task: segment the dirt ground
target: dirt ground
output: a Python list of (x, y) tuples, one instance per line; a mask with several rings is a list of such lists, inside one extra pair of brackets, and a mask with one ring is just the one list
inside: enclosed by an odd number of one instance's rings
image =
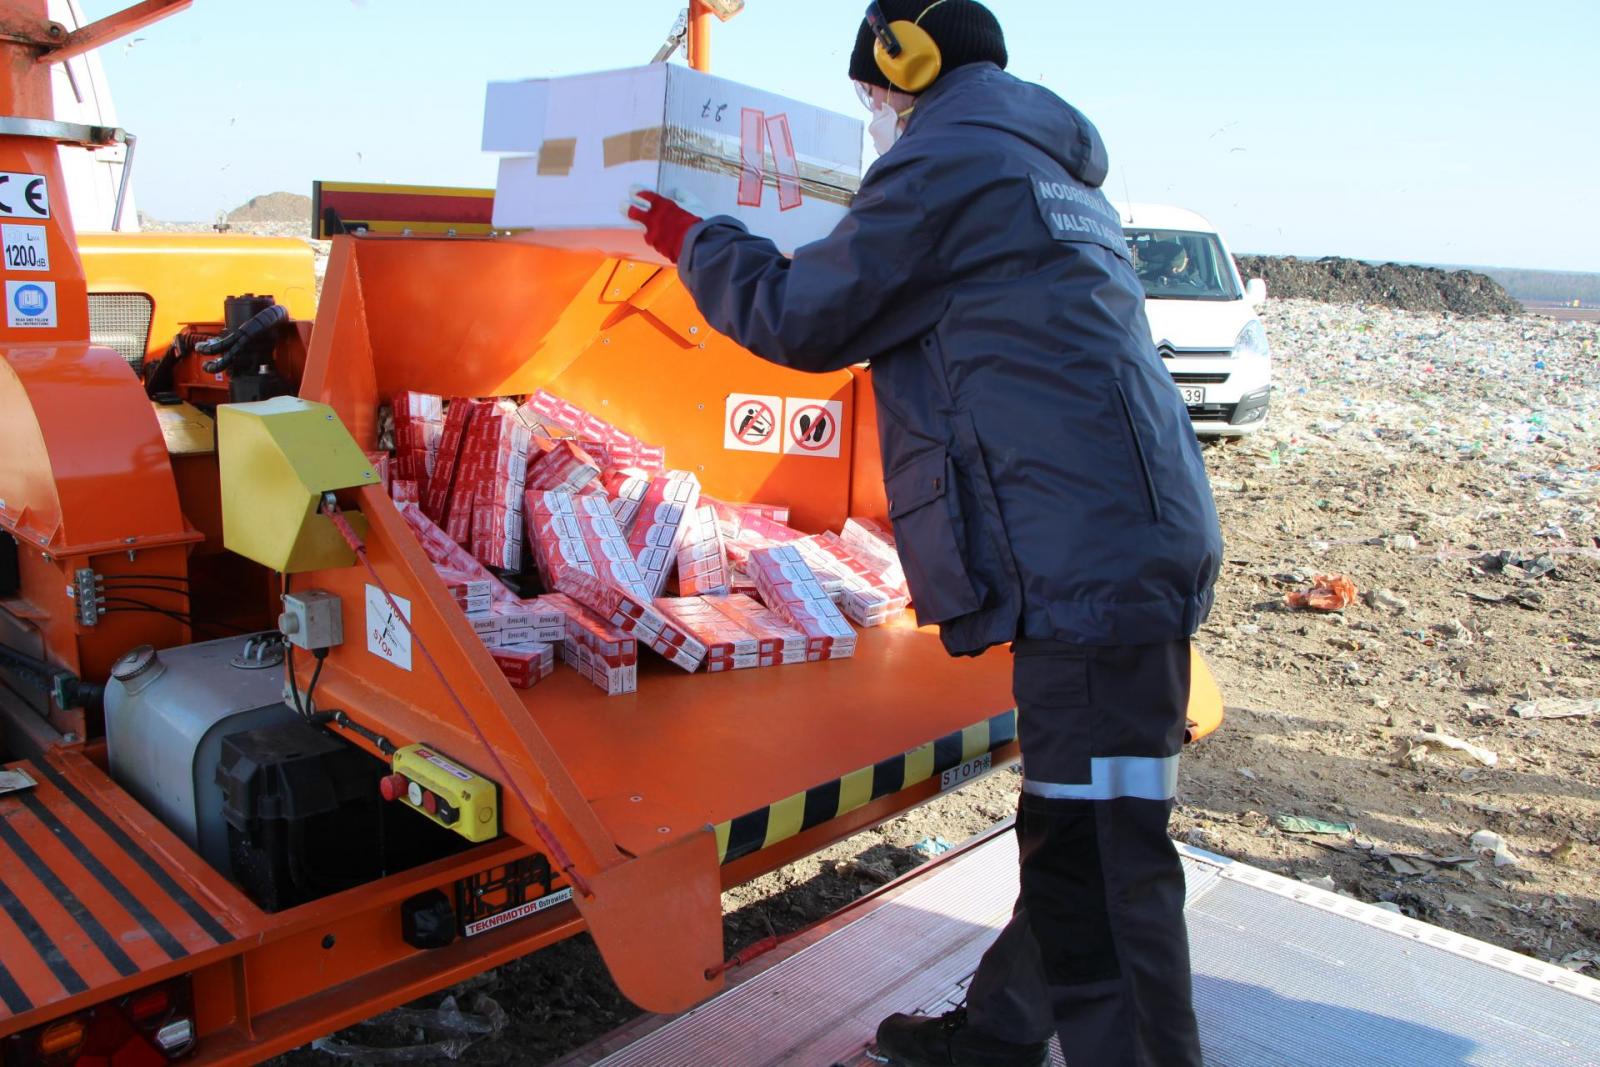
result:
[[(1249, 438), (1204, 449), (1228, 545), (1215, 614), (1198, 638), (1230, 706), (1224, 728), (1186, 754), (1175, 838), (1319, 885), (1497, 944), (1593, 974), (1600, 958), (1600, 713), (1589, 702), (1600, 696), (1600, 458), (1595, 430), (1600, 429), (1600, 325), (1529, 317), (1473, 320), (1293, 301), (1271, 301), (1266, 320), (1276, 356), (1274, 411), (1266, 429)], [(1010, 815), (1020, 778), (1009, 769), (724, 895), (729, 950), (804, 926), (922, 861), (919, 842), (957, 842)], [(459, 991), (463, 1003), (485, 993), (506, 1012), (505, 1029), (465, 1051), (464, 1063), (546, 1063), (618, 1025), (633, 1013), (612, 987), (591, 945), (580, 939), (511, 964)], [(1334, 615), (1285, 608), (1284, 597), (1324, 572), (1348, 575), (1364, 598)], [(1512, 711), (1550, 711), (1550, 698), (1570, 698), (1572, 718), (1525, 718)], [(1276, 821), (1286, 815), (1324, 821), (1326, 833), (1289, 832)], [(388, 1045), (404, 1033), (382, 1025), (365, 1032)], [(1444, 748), (1443, 736), (1478, 747), (1477, 754)], [(329, 1062), (322, 1054), (300, 1052), (294, 1062)]]

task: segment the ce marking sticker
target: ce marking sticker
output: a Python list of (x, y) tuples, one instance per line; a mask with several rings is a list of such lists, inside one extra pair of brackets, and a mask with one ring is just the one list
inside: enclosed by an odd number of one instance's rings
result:
[(46, 178), (38, 174), (0, 171), (0, 217), (20, 219), (46, 219), (50, 217), (48, 190)]

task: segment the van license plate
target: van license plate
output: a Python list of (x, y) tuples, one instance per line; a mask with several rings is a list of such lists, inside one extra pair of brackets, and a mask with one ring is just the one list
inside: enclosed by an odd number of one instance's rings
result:
[(1181, 387), (1180, 391), (1184, 402), (1188, 406), (1199, 406), (1206, 403), (1206, 389), (1199, 387)]
[(993, 753), (985, 753), (942, 772), (940, 786), (941, 792), (963, 784), (992, 770)]

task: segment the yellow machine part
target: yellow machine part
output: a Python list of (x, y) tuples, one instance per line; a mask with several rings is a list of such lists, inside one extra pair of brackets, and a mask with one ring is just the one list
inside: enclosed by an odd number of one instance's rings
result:
[[(217, 436), (225, 548), (283, 574), (352, 566), (356, 558), (329, 519), (318, 511), (323, 493), (375, 483), (378, 475), (331, 407), (293, 397), (280, 397), (254, 403), (218, 407)], [(345, 512), (357, 532), (366, 535), (366, 519), (358, 512)]]
[[(296, 319), (309, 320), (315, 316), (317, 297), (313, 252), (304, 240), (215, 233), (78, 233), (78, 244), (91, 299), (91, 319), (97, 297), (125, 295), (147, 298), (150, 320), (144, 335), (144, 359), (158, 359), (185, 323), (222, 321), (224, 298), (245, 293), (270, 294)], [(110, 338), (96, 338), (96, 343), (112, 343)], [(124, 322), (120, 328), (129, 330), (134, 324)]]
[(192, 455), (209, 453), (215, 450), (215, 420), (190, 403), (166, 404), (156, 402), (151, 404), (160, 425), (169, 455)]
[(449, 829), (474, 842), (488, 841), (499, 835), (498, 792), (495, 783), (442, 756), (429, 745), (415, 744), (396, 750), (391, 758), (394, 773), (406, 778), (406, 788), (396, 791), (396, 797), (436, 823)]

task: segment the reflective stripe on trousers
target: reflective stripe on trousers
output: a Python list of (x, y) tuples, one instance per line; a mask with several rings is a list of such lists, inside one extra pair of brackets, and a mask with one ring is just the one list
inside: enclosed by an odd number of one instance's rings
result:
[(1179, 754), (1165, 757), (1122, 756), (1090, 758), (1091, 781), (1087, 783), (1056, 783), (1029, 778), (1024, 760), (1022, 789), (1024, 793), (1048, 799), (1104, 801), (1121, 798), (1133, 798), (1151, 800), (1169, 800), (1175, 797), (1179, 771)]

